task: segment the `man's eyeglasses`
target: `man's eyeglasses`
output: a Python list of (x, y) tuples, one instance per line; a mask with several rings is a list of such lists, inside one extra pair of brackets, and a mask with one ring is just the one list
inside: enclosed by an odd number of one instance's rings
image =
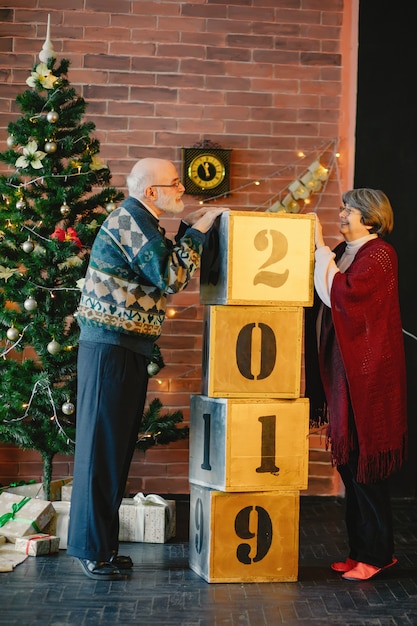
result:
[(170, 184), (159, 184), (149, 185), (152, 187), (166, 187), (166, 188), (170, 187), (174, 187), (179, 188), (180, 185), (182, 185), (182, 181), (178, 181)]

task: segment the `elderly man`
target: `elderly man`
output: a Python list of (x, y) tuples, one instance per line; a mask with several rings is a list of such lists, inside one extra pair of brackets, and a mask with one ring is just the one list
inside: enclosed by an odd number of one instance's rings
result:
[(67, 552), (78, 559), (84, 573), (94, 580), (116, 580), (122, 577), (122, 571), (132, 568), (131, 557), (118, 555), (119, 510), (145, 404), (148, 382), (147, 366), (153, 345), (160, 335), (166, 307), (166, 296), (183, 290), (199, 267), (206, 234), (224, 208), (201, 207), (181, 223), (174, 242), (166, 238), (164, 229), (158, 224), (161, 214), (180, 214), (184, 207), (182, 197), (185, 190), (172, 162), (156, 158), (144, 158), (136, 163), (127, 178), (129, 197), (106, 218), (94, 242), (76, 319), (81, 327), (78, 358), (77, 420), (73, 486)]

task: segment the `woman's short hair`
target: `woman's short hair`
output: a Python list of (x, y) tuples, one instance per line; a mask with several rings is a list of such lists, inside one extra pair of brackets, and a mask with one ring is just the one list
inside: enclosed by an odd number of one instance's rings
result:
[(392, 232), (394, 224), (394, 217), (392, 207), (388, 198), (384, 192), (380, 190), (367, 188), (359, 188), (343, 192), (342, 199), (343, 204), (354, 208), (360, 211), (362, 217), (362, 221), (366, 226), (371, 226), (370, 233), (374, 233), (382, 238)]

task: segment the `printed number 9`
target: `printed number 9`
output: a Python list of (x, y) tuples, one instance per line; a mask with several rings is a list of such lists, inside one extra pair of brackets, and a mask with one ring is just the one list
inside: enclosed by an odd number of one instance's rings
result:
[[(257, 507), (248, 506), (241, 510), (236, 517), (235, 522), (235, 529), (237, 536), (243, 539), (251, 539), (256, 537), (256, 552), (252, 559), (250, 554), (254, 546), (248, 543), (243, 543), (238, 546), (236, 554), (239, 561), (244, 564), (261, 561), (265, 557), (269, 550), (272, 542), (272, 523), (269, 514), (264, 508), (256, 506)], [(250, 518), (254, 516), (254, 509), (257, 517), (257, 528), (255, 533), (250, 530)]]

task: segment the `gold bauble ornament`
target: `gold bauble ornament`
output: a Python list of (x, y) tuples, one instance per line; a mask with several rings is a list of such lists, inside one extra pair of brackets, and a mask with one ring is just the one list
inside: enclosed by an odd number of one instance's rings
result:
[(44, 146), (45, 152), (50, 154), (55, 153), (57, 149), (57, 145), (56, 142), (52, 141), (47, 141)]
[(109, 213), (113, 211), (116, 207), (116, 204), (113, 202), (111, 201), (107, 203), (105, 207), (107, 212)]
[(147, 369), (149, 376), (153, 376), (157, 374), (160, 370), (160, 368), (157, 363), (153, 362), (149, 362), (147, 366)]
[(29, 238), (29, 239), (24, 242), (23, 241), (22, 247), (23, 251), (29, 254), (30, 253), (34, 250), (34, 245), (33, 241)]
[(47, 121), (51, 123), (55, 123), (57, 122), (59, 118), (59, 114), (55, 111), (52, 110), (47, 113)]
[(14, 327), (10, 327), (7, 331), (6, 336), (7, 334), (7, 338), (11, 341), (15, 341), (18, 339), (19, 335), (19, 331)]
[(66, 415), (70, 415), (74, 413), (75, 412), (75, 408), (74, 404), (69, 401), (68, 401), (64, 403), (63, 404), (61, 408), (62, 408), (62, 412)]
[(61, 346), (57, 341), (53, 340), (52, 341), (48, 343), (47, 348), (48, 352), (52, 355), (54, 355), (60, 352), (61, 348)]
[(37, 306), (38, 306), (37, 301), (32, 297), (28, 297), (24, 302), (24, 307), (26, 311), (31, 312), (35, 310), (36, 310)]
[(69, 215), (70, 211), (70, 209), (67, 203), (64, 201), (60, 208), (61, 215), (65, 217)]
[(16, 202), (16, 208), (20, 210), (25, 209), (26, 207), (26, 202), (22, 199), (21, 199)]
[(9, 135), (7, 138), (6, 143), (9, 148), (13, 148), (16, 144), (16, 143), (15, 139), (13, 135)]

